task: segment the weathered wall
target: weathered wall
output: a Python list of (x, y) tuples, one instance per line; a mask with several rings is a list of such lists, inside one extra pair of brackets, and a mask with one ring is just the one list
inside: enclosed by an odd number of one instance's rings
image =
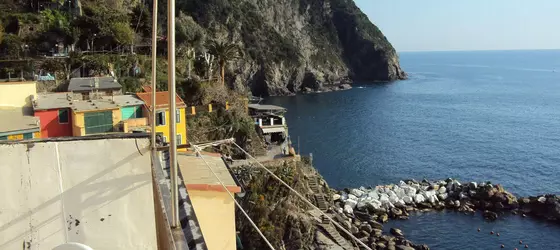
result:
[(27, 144), (0, 145), (0, 196), (3, 200), (0, 204), (0, 249), (22, 249), (22, 245), (31, 247), (26, 249), (49, 249), (66, 242), (77, 242), (85, 244), (97, 250), (104, 249), (156, 249), (156, 238), (149, 144), (147, 137), (138, 139), (105, 139), (81, 141), (53, 142), (39, 142)]
[(31, 96), (37, 96), (36, 83), (34, 82), (11, 82), (9, 83), (0, 83), (0, 106), (11, 107), (31, 107)]
[(70, 109), (68, 113), (69, 115), (69, 119), (68, 123), (59, 123), (58, 114), (59, 116), (59, 109), (50, 110), (34, 111), (34, 116), (39, 117), (41, 126), (41, 134), (42, 138), (68, 136), (72, 136), (72, 119), (71, 113)]
[(207, 245), (209, 250), (236, 250), (235, 211), (235, 206), (233, 201), (227, 192), (206, 191), (188, 190), (189, 195)]
[[(187, 133), (186, 130), (186, 121), (185, 110), (184, 108), (180, 108), (180, 113), (181, 119), (179, 123), (177, 123), (176, 130), (177, 134), (180, 134), (182, 138), (180, 143), (179, 141), (178, 144), (186, 144)], [(156, 132), (159, 133), (163, 133), (163, 135), (167, 138), (167, 142), (171, 141), (170, 140), (169, 135), (170, 114), (168, 109), (166, 109), (165, 112), (165, 121), (166, 119), (165, 125), (157, 126), (156, 127)], [(149, 115), (151, 119), (151, 114), (147, 112), (146, 112), (144, 116)], [(155, 112), (160, 111), (162, 110), (158, 110)], [(175, 115), (174, 112), (173, 115)]]
[[(86, 135), (85, 125), (84, 114), (85, 112), (73, 112), (72, 115), (72, 119), (73, 123), (72, 128), (72, 132), (73, 136), (82, 136)], [(120, 127), (119, 123), (121, 122), (121, 113), (120, 109), (115, 109), (111, 111), (113, 112), (112, 113), (113, 131), (118, 131), (119, 127)], [(109, 111), (107, 110), (100, 110), (96, 111), (87, 111), (90, 112), (98, 112)]]

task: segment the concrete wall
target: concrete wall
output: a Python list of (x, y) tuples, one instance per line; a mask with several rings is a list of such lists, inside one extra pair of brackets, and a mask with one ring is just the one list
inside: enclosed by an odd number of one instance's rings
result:
[(41, 134), (42, 138), (68, 136), (72, 136), (72, 117), (71, 113), (72, 111), (68, 108), (68, 123), (59, 123), (59, 109), (53, 109), (51, 110), (47, 110), (35, 111), (34, 115), (40, 119), (41, 129)]
[(209, 191), (188, 190), (191, 201), (199, 222), (200, 227), (209, 250), (236, 250), (235, 208), (235, 204), (227, 192)]
[(30, 144), (0, 144), (0, 196), (3, 200), (0, 204), (0, 249), (22, 249), (22, 245), (29, 249), (49, 249), (66, 242), (76, 242), (85, 244), (97, 250), (106, 249), (157, 249), (149, 142), (148, 138), (131, 139), (106, 139), (77, 141), (37, 142)]
[(37, 96), (36, 82), (10, 82), (8, 83), (0, 83), (0, 106), (9, 107), (32, 107), (31, 96)]

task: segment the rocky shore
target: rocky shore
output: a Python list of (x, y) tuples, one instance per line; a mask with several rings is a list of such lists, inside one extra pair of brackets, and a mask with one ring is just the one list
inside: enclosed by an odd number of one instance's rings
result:
[(397, 249), (428, 249), (427, 246), (415, 245), (408, 241), (404, 240), (404, 235), (399, 229), (391, 228), (390, 232), (394, 237), (381, 237), (383, 224), (390, 219), (408, 219), (409, 213), (415, 211), (428, 211), (449, 209), (470, 214), (480, 211), (487, 220), (494, 220), (504, 213), (510, 213), (522, 216), (531, 216), (553, 221), (560, 222), (560, 197), (555, 195), (544, 195), (518, 198), (499, 185), (494, 185), (488, 182), (479, 183), (473, 182), (463, 184), (453, 179), (444, 180), (431, 182), (427, 180), (419, 181), (412, 180), (402, 181), (398, 184), (394, 184), (372, 188), (361, 187), (356, 189), (346, 189), (342, 191), (335, 191), (332, 198), (334, 205), (330, 210), (336, 220), (343, 225), (356, 236), (377, 249), (395, 249), (389, 245), (401, 246)]

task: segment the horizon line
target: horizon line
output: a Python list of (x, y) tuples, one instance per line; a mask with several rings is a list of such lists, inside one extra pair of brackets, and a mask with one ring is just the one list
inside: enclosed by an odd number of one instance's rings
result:
[(398, 53), (408, 53), (412, 52), (416, 53), (421, 52), (468, 52), (497, 51), (551, 51), (560, 50), (560, 48), (549, 48), (545, 49), (471, 49), (459, 49), (453, 50), (455, 49), (449, 50), (402, 50), (396, 52)]

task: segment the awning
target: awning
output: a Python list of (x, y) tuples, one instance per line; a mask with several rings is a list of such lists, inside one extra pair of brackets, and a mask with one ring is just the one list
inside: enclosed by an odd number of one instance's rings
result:
[(270, 128), (262, 128), (264, 134), (279, 133), (283, 133), (285, 132), (285, 128), (283, 127), (274, 127)]

